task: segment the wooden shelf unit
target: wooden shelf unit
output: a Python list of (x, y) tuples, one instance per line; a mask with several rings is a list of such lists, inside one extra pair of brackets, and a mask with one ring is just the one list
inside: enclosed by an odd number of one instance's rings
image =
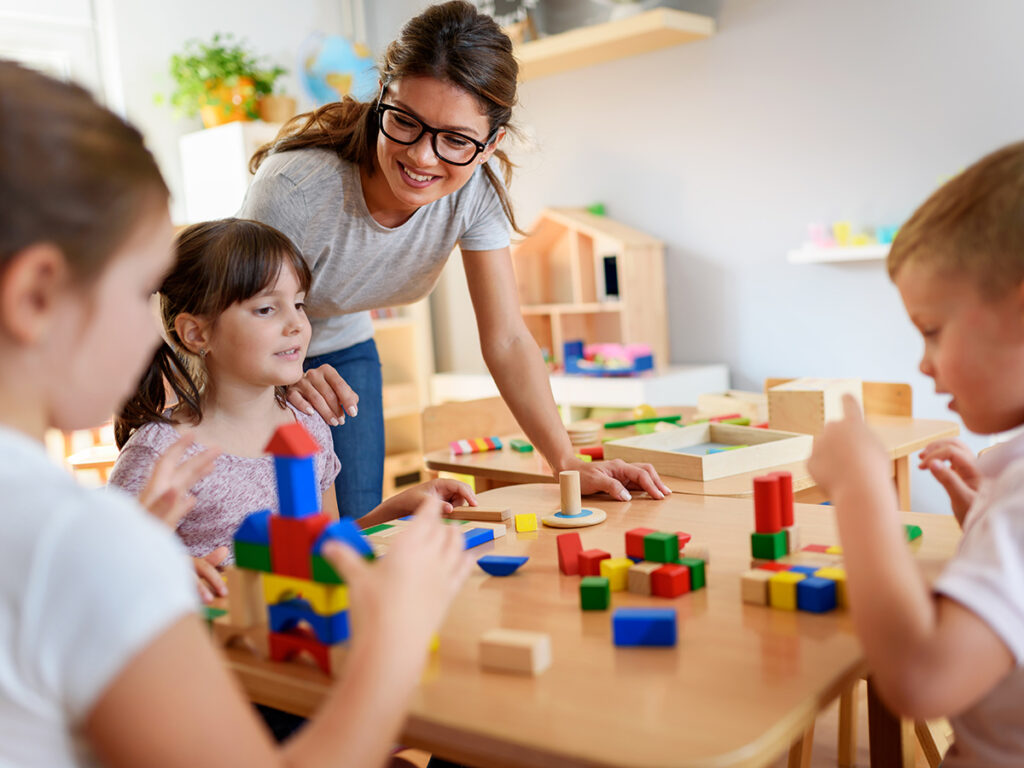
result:
[(520, 81), (525, 81), (623, 58), (663, 48), (705, 39), (714, 34), (716, 25), (712, 17), (666, 8), (657, 8), (633, 16), (604, 23), (575, 29), (518, 45), (515, 50), (520, 66)]
[(581, 339), (586, 343), (645, 343), (652, 347), (656, 367), (665, 368), (669, 363), (669, 350), (664, 271), (664, 246), (657, 239), (619, 223), (580, 209), (561, 208), (542, 211), (529, 236), (511, 249), (523, 316), (527, 326), (540, 346), (549, 350), (556, 360), (561, 360), (564, 342)]

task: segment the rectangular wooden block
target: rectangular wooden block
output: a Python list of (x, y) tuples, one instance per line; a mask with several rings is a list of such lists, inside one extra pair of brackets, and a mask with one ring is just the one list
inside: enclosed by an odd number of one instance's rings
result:
[[(812, 441), (811, 436), (744, 426), (713, 423), (702, 423), (667, 431), (618, 439), (605, 444), (605, 457), (609, 459), (620, 458), (626, 461), (651, 463), (660, 474), (695, 480), (705, 481), (727, 476), (805, 460), (810, 456)], [(743, 447), (708, 454), (700, 452), (705, 444)]]
[(860, 379), (842, 379), (798, 378), (773, 387), (768, 392), (769, 420), (770, 429), (818, 435), (827, 422), (842, 418), (842, 396), (851, 393), (863, 409), (863, 385)]
[(652, 573), (664, 565), (662, 563), (648, 562), (641, 562), (633, 565), (629, 568), (627, 576), (627, 587), (629, 592), (636, 594), (647, 595), (651, 595), (652, 591), (651, 580)]
[(515, 514), (515, 527), (517, 532), (523, 532), (536, 531), (538, 528), (538, 523), (536, 514), (530, 513)]
[(511, 509), (507, 507), (497, 506), (460, 506), (455, 508), (445, 516), (450, 519), (473, 521), (492, 522), (503, 522), (510, 519), (512, 515)]
[(629, 568), (633, 565), (633, 561), (628, 558), (608, 558), (600, 561), (600, 575), (608, 579), (611, 591), (625, 591), (628, 583), (628, 574)]
[(534, 675), (540, 674), (551, 665), (551, 644), (549, 634), (507, 629), (492, 629), (485, 633), (480, 640), (480, 662), (483, 669)]
[(789, 571), (781, 571), (773, 575), (769, 582), (769, 597), (770, 605), (774, 608), (796, 611), (797, 606), (797, 592), (796, 587), (798, 582), (806, 578), (805, 574)]
[(228, 598), (230, 609), (230, 620), (232, 625), (240, 627), (252, 627), (266, 622), (266, 609), (262, 594), (262, 584), (259, 572), (235, 567), (229, 567), (223, 572), (228, 591)]
[(675, 646), (677, 639), (677, 622), (676, 611), (671, 609), (618, 608), (613, 614), (613, 641), (616, 646)]
[(578, 558), (583, 550), (580, 535), (576, 533), (567, 533), (556, 536), (556, 543), (558, 555), (559, 569), (565, 575), (576, 575), (580, 573)]
[(741, 575), (741, 591), (743, 603), (766, 606), (769, 604), (769, 583), (774, 574), (772, 570), (758, 569), (753, 569)]
[(786, 546), (787, 554), (792, 554), (798, 552), (801, 546), (801, 541), (799, 527), (795, 525), (782, 528), (786, 536)]

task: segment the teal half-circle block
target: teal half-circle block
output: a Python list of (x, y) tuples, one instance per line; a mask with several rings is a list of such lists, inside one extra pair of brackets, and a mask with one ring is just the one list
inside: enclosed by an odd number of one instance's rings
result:
[(234, 535), (234, 541), (254, 544), (269, 545), (269, 527), (270, 509), (250, 513), (244, 520)]
[(487, 573), (494, 576), (507, 576), (512, 574), (518, 570), (529, 558), (525, 556), (513, 556), (485, 555), (477, 560), (477, 564)]
[(355, 549), (359, 554), (368, 559), (375, 559), (372, 547), (355, 522), (348, 518), (342, 518), (327, 527), (314, 544), (311, 554), (320, 555), (323, 544), (329, 541), (339, 541)]

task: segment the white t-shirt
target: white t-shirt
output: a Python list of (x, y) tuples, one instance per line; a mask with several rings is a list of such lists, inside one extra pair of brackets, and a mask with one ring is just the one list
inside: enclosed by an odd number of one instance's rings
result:
[[(970, 609), (1000, 637), (1014, 655), (1015, 668), (970, 709), (951, 719), (955, 741), (943, 762), (943, 768), (1019, 768), (1024, 765), (1024, 436), (989, 451), (979, 462), (983, 478), (979, 494), (966, 517), (963, 536), (957, 553), (935, 584), (936, 590)], [(966, 656), (961, 663), (971, 664), (973, 660)]]
[(95, 762), (79, 728), (105, 689), (132, 658), (183, 615), (198, 609), (197, 594), (186, 553), (173, 534), (122, 492), (81, 489), (67, 472), (51, 462), (39, 442), (0, 426), (0, 658), (0, 766), (52, 768), (89, 765)]

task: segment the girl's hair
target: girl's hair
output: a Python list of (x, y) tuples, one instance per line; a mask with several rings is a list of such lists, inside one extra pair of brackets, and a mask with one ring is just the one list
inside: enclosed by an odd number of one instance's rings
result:
[[(199, 356), (188, 350), (175, 330), (175, 320), (182, 312), (213, 320), (233, 304), (251, 298), (276, 282), (283, 266), (288, 265), (294, 270), (302, 290), (308, 291), (312, 280), (308, 266), (290, 239), (278, 230), (257, 221), (230, 218), (191, 225), (179, 233), (176, 243), (176, 262), (158, 290), (161, 317), (165, 339), (156, 352), (135, 393), (115, 420), (115, 437), (118, 448), (122, 447), (137, 429), (150, 422), (171, 423), (164, 414), (170, 389), (176, 397), (180, 408), (195, 423), (201, 422), (201, 395), (206, 384), (204, 367)], [(284, 404), (284, 387), (278, 387), (278, 401)]]
[(166, 204), (169, 194), (158, 168), (139, 131), (97, 103), (89, 93), (79, 86), (63, 83), (9, 61), (0, 61), (0, 269), (17, 253), (36, 243), (50, 243), (59, 248), (77, 279), (88, 280), (100, 274), (109, 258), (123, 245), (144, 214)]
[[(429, 77), (452, 84), (476, 97), (488, 119), (491, 133), (509, 125), (516, 96), (518, 69), (511, 41), (490, 16), (481, 13), (469, 1), (454, 0), (430, 7), (406, 23), (397, 39), (388, 46), (379, 65), (380, 77), (384, 87), (405, 77)], [(319, 147), (332, 149), (343, 159), (361, 166), (368, 174), (374, 173), (374, 161), (379, 125), (374, 103), (361, 103), (347, 96), (343, 100), (294, 117), (284, 126), (276, 139), (260, 148), (249, 162), (253, 174), (270, 154), (294, 149)], [(503, 210), (514, 230), (520, 232), (506, 190), (487, 163), (482, 170), (498, 195)], [(501, 164), (505, 185), (511, 182), (513, 165), (504, 150), (498, 149), (494, 154)]]

